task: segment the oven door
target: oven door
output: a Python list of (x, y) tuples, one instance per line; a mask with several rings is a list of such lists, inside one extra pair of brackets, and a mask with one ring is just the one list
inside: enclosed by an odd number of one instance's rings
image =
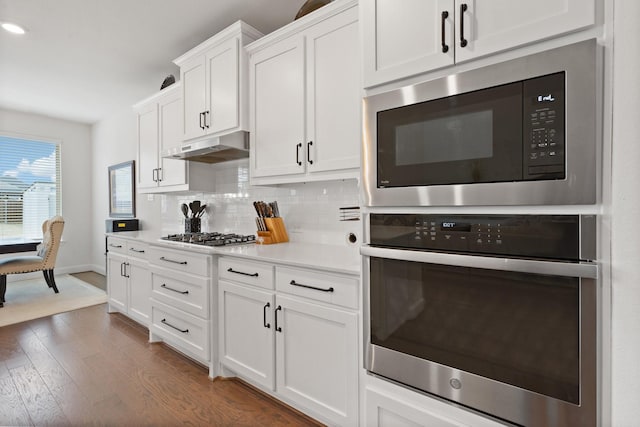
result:
[(369, 247), (360, 249), (365, 257), (365, 279), (368, 284), (368, 322), (369, 336), (365, 366), (371, 372), (516, 423), (531, 426), (596, 425), (597, 281), (598, 269), (595, 263), (572, 263), (486, 257)]

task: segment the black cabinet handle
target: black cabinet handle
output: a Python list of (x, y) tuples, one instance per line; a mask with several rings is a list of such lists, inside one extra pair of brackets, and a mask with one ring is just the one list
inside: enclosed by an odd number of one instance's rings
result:
[(158, 182), (157, 177), (157, 168), (152, 170), (152, 179), (154, 182)]
[(228, 268), (227, 271), (232, 273), (249, 276), (252, 277), (257, 277), (260, 275), (256, 272), (257, 273), (248, 273), (240, 271), (233, 270), (233, 268)]
[(313, 144), (313, 141), (309, 141), (307, 144), (307, 162), (308, 160), (309, 164), (313, 164), (313, 160), (311, 160), (310, 152), (310, 148)]
[[(205, 111), (204, 114), (204, 127), (208, 129), (210, 127), (209, 124), (211, 120), (210, 117), (210, 111)], [(209, 116), (209, 120), (207, 120), (207, 116)]]
[(295, 280), (291, 280), (290, 285), (316, 290), (326, 292), (334, 292), (334, 288), (333, 287), (327, 288), (321, 288), (303, 284), (299, 283), (298, 284)]
[(121, 268), (120, 273), (122, 277), (126, 277), (125, 274), (124, 269), (125, 267), (125, 263), (121, 263)]
[(442, 51), (443, 53), (447, 53), (449, 49), (449, 47), (445, 42), (445, 28), (446, 20), (449, 16), (449, 12), (447, 11), (442, 11), (441, 16), (441, 43)]
[(122, 248), (122, 245), (120, 245), (110, 244), (109, 246), (116, 248)]
[(278, 326), (278, 311), (281, 311), (282, 309), (282, 308), (279, 304), (274, 313), (275, 319), (275, 330), (278, 332), (282, 332), (282, 328)]
[(127, 271), (127, 267), (131, 266), (130, 265), (130, 263), (126, 262), (125, 265), (125, 277), (129, 278), (130, 276), (128, 272)]
[(189, 330), (187, 329), (181, 329), (173, 325), (166, 321), (166, 319), (162, 319), (161, 322), (162, 323), (182, 333), (189, 333)]
[(158, 168), (157, 171), (158, 171), (157, 176), (157, 181), (160, 182), (162, 181), (161, 174), (162, 168)]
[(169, 287), (165, 284), (162, 284), (161, 287), (168, 290), (185, 295), (188, 294), (189, 294), (189, 292), (188, 290), (184, 291), (182, 291)]
[(462, 48), (466, 47), (468, 42), (467, 41), (464, 36), (464, 12), (466, 12), (468, 8), (467, 4), (463, 2), (460, 6), (460, 45)]
[(300, 143), (296, 145), (296, 162), (300, 167), (302, 164), (302, 163), (299, 158), (300, 154), (300, 150), (302, 147), (302, 143)]
[(204, 112), (200, 112), (202, 113), (199, 113), (199, 127), (204, 130), (205, 129), (204, 127), (203, 120), (204, 116)]
[(268, 301), (263, 308), (263, 326), (266, 328), (270, 328), (270, 323), (267, 323), (266, 316), (266, 309), (270, 307), (270, 303)]
[(178, 264), (183, 265), (187, 265), (187, 261), (178, 261), (166, 258), (162, 256), (162, 257), (158, 258), (163, 261)]
[(129, 248), (129, 250), (137, 253), (145, 253), (145, 250), (141, 250), (133, 248)]

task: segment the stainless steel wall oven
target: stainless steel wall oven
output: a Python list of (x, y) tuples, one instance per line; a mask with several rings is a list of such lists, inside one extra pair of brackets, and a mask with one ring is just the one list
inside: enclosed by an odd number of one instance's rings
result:
[(365, 366), (369, 372), (521, 425), (532, 426), (593, 426), (597, 425), (598, 267), (596, 261), (596, 217), (589, 215), (519, 215), (409, 214), (369, 213), (367, 219), (369, 244), (362, 247), (365, 281), (367, 285), (365, 327), (368, 332)]
[(601, 53), (594, 39), (370, 96), (364, 100), (364, 196), (366, 206), (547, 205), (592, 204), (598, 201), (598, 164), (600, 133), (598, 104), (601, 88)]

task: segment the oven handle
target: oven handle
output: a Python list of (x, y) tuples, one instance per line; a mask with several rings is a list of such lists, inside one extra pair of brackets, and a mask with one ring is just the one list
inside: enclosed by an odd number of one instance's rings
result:
[(559, 276), (598, 279), (598, 267), (596, 263), (588, 262), (571, 263), (567, 262), (531, 260), (452, 254), (424, 251), (404, 250), (364, 246), (360, 248), (360, 253), (364, 256), (446, 265), (518, 272)]

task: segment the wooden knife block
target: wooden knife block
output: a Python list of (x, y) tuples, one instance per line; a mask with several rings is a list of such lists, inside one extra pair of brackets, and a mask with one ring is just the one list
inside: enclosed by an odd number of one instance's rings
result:
[(267, 227), (268, 231), (257, 231), (258, 236), (257, 243), (262, 244), (271, 244), (287, 242), (289, 241), (288, 236), (284, 222), (280, 216), (275, 218), (264, 218), (265, 223)]

